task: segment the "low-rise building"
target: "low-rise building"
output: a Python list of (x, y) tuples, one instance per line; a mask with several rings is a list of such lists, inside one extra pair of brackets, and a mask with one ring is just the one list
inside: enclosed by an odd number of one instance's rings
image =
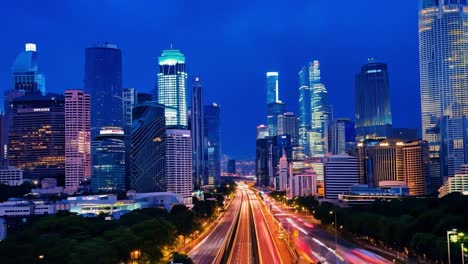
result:
[(339, 203), (341, 203), (346, 206), (364, 205), (368, 205), (372, 203), (378, 199), (385, 200), (399, 199), (406, 196), (409, 196), (409, 188), (403, 183), (398, 185), (396, 184), (392, 184), (388, 187), (386, 186), (382, 186), (378, 188), (373, 187), (369, 187), (369, 185), (363, 184), (358, 184), (351, 186), (350, 191), (338, 195), (339, 199)]
[(13, 186), (21, 185), (23, 182), (23, 171), (13, 166), (7, 166), (7, 167), (0, 169), (0, 183), (8, 185)]
[(444, 197), (444, 196), (454, 192), (462, 193), (464, 195), (468, 195), (468, 164), (466, 164), (461, 166), (461, 171), (457, 173), (453, 176), (447, 178), (444, 183), (439, 189), (438, 192), (439, 192), (438, 197), (440, 198)]

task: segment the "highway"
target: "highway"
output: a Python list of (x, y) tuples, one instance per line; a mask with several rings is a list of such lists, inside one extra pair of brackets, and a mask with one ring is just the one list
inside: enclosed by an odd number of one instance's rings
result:
[(256, 263), (255, 254), (254, 250), (255, 250), (253, 238), (253, 232), (251, 224), (251, 212), (248, 191), (241, 186), (242, 192), (242, 201), (240, 217), (234, 240), (233, 247), (229, 258), (227, 263), (236, 263), (240, 264), (249, 263)]
[(359, 264), (363, 263), (376, 264), (387, 264), (392, 262), (376, 254), (360, 248), (356, 245), (348, 242), (340, 238), (337, 239), (336, 250), (335, 249), (335, 237), (324, 231), (314, 226), (309, 219), (284, 208), (271, 200), (266, 198), (265, 200), (268, 205), (271, 205), (272, 211), (276, 218), (290, 234), (297, 234), (294, 238), (294, 243), (298, 251), (307, 262), (318, 263), (348, 263)]
[(206, 237), (192, 249), (189, 253), (190, 258), (197, 264), (210, 264), (214, 262), (219, 252), (221, 247), (225, 241), (228, 233), (236, 218), (241, 206), (242, 198), (241, 191), (237, 191), (236, 195), (220, 222), (210, 234)]

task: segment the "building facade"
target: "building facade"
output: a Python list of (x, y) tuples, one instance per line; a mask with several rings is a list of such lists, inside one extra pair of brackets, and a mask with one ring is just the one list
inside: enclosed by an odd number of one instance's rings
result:
[(205, 125), (204, 123), (205, 119), (204, 112), (203, 95), (203, 91), (201, 83), (199, 77), (194, 77), (194, 86), (192, 92), (191, 120), (191, 131), (193, 154), (193, 177), (194, 185), (195, 189), (199, 189), (202, 185), (205, 180), (207, 171), (206, 170), (206, 150), (204, 142), (205, 140)]
[(310, 156), (310, 151), (309, 132), (311, 128), (311, 90), (309, 80), (309, 67), (304, 66), (299, 73), (299, 135), (299, 144), (302, 148), (303, 154), (309, 156)]
[(214, 104), (204, 106), (204, 124), (205, 132), (204, 130), (205, 142), (205, 157), (206, 175), (202, 185), (214, 185), (219, 183), (221, 174), (221, 108), (219, 104), (213, 103)]
[(468, 66), (464, 60), (468, 55), (468, 36), (464, 32), (468, 31), (468, 3), (464, 0), (441, 1), (431, 0), (420, 0), (419, 27), (420, 80), (422, 127), (422, 136), (424, 140), (428, 141), (430, 150), (431, 174), (432, 189), (436, 190), (442, 183), (442, 177), (451, 176), (461, 169), (462, 164), (466, 162), (467, 144), (463, 135), (464, 126), (461, 125), (468, 114), (468, 79), (464, 76), (468, 75)]
[(451, 177), (447, 177), (443, 185), (439, 188), (439, 192), (438, 197), (441, 198), (451, 193), (460, 193), (464, 195), (468, 195), (468, 165), (462, 165), (461, 170)]
[(372, 138), (386, 138), (392, 136), (392, 119), (389, 86), (389, 78), (387, 64), (375, 61), (372, 57), (361, 69), (361, 72), (356, 75), (355, 82), (355, 115), (356, 137), (357, 141), (361, 141)]
[(92, 143), (92, 172), (91, 185), (93, 193), (104, 192), (117, 192), (126, 190), (125, 169), (125, 152), (126, 148), (125, 141), (125, 135), (123, 129), (120, 127), (102, 127), (99, 134)]
[(344, 154), (330, 156), (326, 159), (325, 168), (325, 198), (330, 199), (338, 199), (339, 194), (345, 193), (350, 191), (351, 186), (359, 183), (359, 173), (358, 158)]
[(1, 169), (0, 170), (0, 183), (3, 184), (11, 186), (17, 186), (22, 184), (23, 182), (23, 171), (15, 167), (11, 166), (8, 166)]
[(138, 94), (136, 89), (134, 88), (124, 88), (123, 91), (122, 97), (123, 109), (123, 113), (124, 115), (123, 120), (124, 126), (123, 124), (125, 135), (130, 138), (133, 120), (132, 115), (133, 110), (133, 106), (140, 102), (138, 102)]
[(290, 135), (291, 139), (291, 145), (294, 147), (299, 145), (299, 121), (295, 114), (291, 112), (287, 112), (283, 114), (282, 114), (277, 117), (278, 119), (278, 135)]
[(53, 178), (59, 178), (60, 185), (64, 186), (65, 160), (65, 101), (63, 95), (53, 94), (48, 94), (45, 96), (38, 94), (33, 94), (16, 98), (11, 103), (12, 108), (11, 119), (12, 122), (9, 133), (9, 142), (8, 146), (9, 164), (23, 170), (24, 179), (39, 179), (44, 177)]
[(165, 111), (163, 106), (154, 102), (147, 102), (141, 104), (135, 105), (133, 109), (133, 122), (131, 134), (130, 161), (130, 189), (134, 190), (139, 193), (148, 192), (162, 192), (166, 191), (166, 154), (165, 135), (166, 131), (165, 126)]
[(157, 102), (166, 106), (166, 125), (170, 127), (186, 129), (188, 125), (187, 115), (186, 90), (186, 84), (187, 74), (185, 68), (185, 56), (178, 50), (169, 49), (171, 50), (164, 50), (159, 58), (159, 71), (157, 75), (157, 83), (156, 100)]
[(123, 127), (123, 108), (122, 97), (123, 93), (122, 84), (122, 58), (121, 51), (116, 44), (104, 43), (86, 49), (85, 52), (84, 88), (85, 92), (91, 96), (91, 136), (92, 140), (99, 135), (101, 127), (108, 126), (114, 126)]
[(348, 118), (338, 118), (333, 120), (330, 131), (330, 152), (335, 155), (345, 153), (347, 153), (355, 147), (355, 130), (354, 123)]
[(45, 78), (43, 74), (39, 71), (37, 56), (37, 48), (36, 44), (32, 43), (25, 43), (25, 50), (17, 56), (12, 68), (12, 90), (17, 91), (23, 91), (26, 95), (33, 94), (45, 95)]
[(166, 140), (166, 175), (167, 191), (170, 192), (183, 195), (184, 204), (192, 204), (192, 193), (193, 189), (192, 176), (192, 148), (190, 132), (189, 130), (169, 129), (166, 132), (165, 142)]
[(90, 153), (91, 149), (90, 118), (90, 106), (91, 102), (90, 95), (85, 93), (81, 90), (66, 90), (65, 93), (65, 187), (67, 192), (74, 193), (78, 188), (81, 182), (85, 179), (89, 179), (91, 175)]

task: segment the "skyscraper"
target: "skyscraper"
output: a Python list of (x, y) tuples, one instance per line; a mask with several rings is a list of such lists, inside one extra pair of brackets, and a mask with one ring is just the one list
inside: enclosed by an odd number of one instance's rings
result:
[(266, 75), (266, 105), (280, 101), (279, 100), (279, 73), (277, 72), (267, 72)]
[(167, 191), (183, 195), (184, 204), (192, 204), (192, 192), (193, 188), (192, 177), (192, 150), (191, 139), (189, 130), (169, 129), (166, 132), (165, 142), (166, 140), (166, 173)]
[(33, 94), (38, 94), (45, 95), (45, 79), (43, 74), (39, 70), (37, 62), (37, 48), (36, 44), (32, 43), (26, 43), (24, 51), (17, 56), (12, 68), (12, 90), (17, 91), (24, 91), (26, 95)]
[(330, 131), (330, 145), (331, 147), (330, 152), (335, 155), (340, 154), (346, 153), (355, 146), (355, 130), (354, 123), (348, 118), (338, 118), (333, 120)]
[(126, 191), (125, 171), (125, 135), (123, 129), (119, 127), (102, 127), (98, 135), (92, 143), (92, 174), (91, 183), (92, 191), (96, 193), (99, 192), (111, 192)]
[(91, 175), (90, 152), (90, 141), (90, 96), (82, 91), (80, 90), (66, 90), (65, 93), (65, 188), (68, 193), (74, 193), (78, 188), (82, 180), (89, 179)]
[(392, 120), (389, 87), (389, 78), (386, 64), (378, 62), (371, 58), (368, 63), (363, 66), (360, 73), (356, 75), (355, 84), (355, 121), (357, 142), (369, 138), (384, 138), (392, 136)]
[(206, 167), (207, 173), (203, 185), (211, 185), (218, 184), (220, 179), (221, 173), (221, 109), (219, 104), (213, 103), (214, 104), (204, 106), (204, 125), (205, 129), (204, 133), (205, 137), (205, 145)]
[(279, 100), (279, 82), (278, 80), (279, 76), (279, 72), (266, 72), (266, 90), (267, 120), (267, 124), (270, 137), (271, 136), (277, 135), (278, 129), (278, 115), (282, 115), (286, 110), (286, 105)]
[(349, 191), (351, 186), (359, 183), (359, 177), (358, 158), (344, 154), (335, 155), (328, 157), (325, 166), (325, 198), (330, 199), (338, 199), (338, 195), (344, 192)]
[(85, 65), (84, 88), (85, 92), (91, 95), (91, 131), (92, 139), (99, 134), (101, 127), (108, 126), (114, 126), (123, 127), (122, 78), (122, 61), (121, 50), (114, 44), (106, 43), (87, 48), (85, 52)]
[(138, 103), (138, 94), (136, 89), (134, 88), (125, 88), (124, 87), (122, 96), (123, 110), (124, 118), (123, 116), (124, 123), (124, 130), (126, 137), (130, 137), (132, 125), (133, 118), (132, 117), (132, 110), (134, 105)]
[(9, 133), (9, 161), (11, 165), (23, 170), (25, 179), (39, 179), (44, 177), (53, 178), (59, 178), (58, 183), (63, 186), (63, 178), (65, 171), (65, 104), (63, 95), (53, 94), (49, 94), (45, 96), (38, 94), (32, 94), (25, 96), (16, 98), (11, 102), (12, 106), (12, 111), (11, 115), (12, 121)]
[(293, 112), (287, 112), (283, 114), (282, 114), (277, 117), (278, 119), (278, 135), (290, 135), (291, 137), (291, 146), (298, 146), (299, 142), (299, 132), (298, 119)]
[(194, 77), (194, 85), (192, 93), (191, 120), (191, 131), (193, 154), (193, 173), (194, 185), (196, 189), (201, 187), (206, 175), (206, 159), (205, 161), (206, 150), (204, 142), (205, 138), (204, 112), (203, 95), (202, 88), (199, 77)]
[(431, 178), (433, 192), (442, 184), (441, 176), (451, 176), (461, 169), (461, 165), (467, 161), (467, 145), (463, 134), (465, 120), (468, 115), (468, 67), (466, 60), (468, 53), (468, 36), (464, 32), (468, 32), (468, 3), (464, 0), (438, 1), (434, 0), (421, 0), (419, 14), (419, 34), (420, 78), (422, 124), (422, 138), (428, 141), (430, 149)]
[(309, 81), (311, 89), (311, 129), (309, 134), (310, 152), (312, 157), (324, 157), (329, 150), (329, 128), (333, 118), (332, 107), (328, 102), (328, 97), (327, 90), (321, 82), (320, 66), (319, 61), (315, 60), (309, 67)]
[(257, 135), (256, 139), (259, 140), (257, 139), (262, 139), (269, 136), (268, 130), (267, 126), (266, 126), (262, 124), (262, 125), (257, 126), (257, 127), (256, 131)]
[(133, 120), (131, 136), (130, 161), (130, 188), (138, 192), (162, 192), (166, 191), (166, 145), (164, 140), (166, 132), (165, 125), (165, 111), (164, 106), (154, 102), (147, 102), (133, 106)]
[(228, 175), (235, 175), (237, 173), (236, 170), (236, 160), (233, 159), (229, 159), (227, 165), (227, 171)]
[(185, 70), (185, 56), (178, 50), (164, 50), (159, 58), (159, 71), (157, 75), (157, 89), (156, 96), (157, 102), (166, 106), (166, 126), (171, 127), (186, 129), (188, 124), (187, 119), (186, 90), (186, 84), (187, 74)]
[(304, 66), (299, 73), (299, 135), (299, 143), (302, 148), (305, 155), (310, 155), (310, 151), (309, 132), (311, 128), (311, 97), (309, 77), (309, 71), (308, 67)]

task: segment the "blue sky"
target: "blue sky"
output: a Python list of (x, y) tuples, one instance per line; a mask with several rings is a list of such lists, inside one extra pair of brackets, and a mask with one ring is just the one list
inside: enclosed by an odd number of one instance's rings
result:
[(186, 55), (189, 78), (199, 74), (203, 81), (207, 103), (216, 102), (222, 106), (222, 152), (238, 159), (251, 158), (255, 155), (255, 129), (257, 125), (266, 122), (265, 91), (265, 71), (280, 71), (280, 99), (286, 102), (290, 111), (297, 112), (298, 90), (297, 74), (301, 67), (316, 58), (321, 62), (322, 80), (328, 90), (330, 102), (334, 105), (334, 117), (354, 117), (354, 76), (369, 57), (377, 57), (389, 64), (393, 119), (394, 127), (420, 127), (419, 78), (418, 64), (417, 1), (400, 0), (386, 1), (364, 0), (355, 1), (339, 0), (256, 0), (218, 1), (169, 0), (73, 0), (17, 0), (4, 2), (0, 11), (0, 86), (4, 91), (10, 87), (10, 68), (16, 56), (23, 48), (25, 42), (32, 41), (38, 45), (40, 67), (46, 77), (47, 91), (60, 92), (66, 89), (83, 87), (84, 49), (98, 42), (108, 41), (119, 45), (123, 53), (123, 82), (125, 87), (134, 87), (143, 92), (150, 92), (154, 87), (157, 69), (157, 58), (163, 49), (169, 48), (171, 43)]

